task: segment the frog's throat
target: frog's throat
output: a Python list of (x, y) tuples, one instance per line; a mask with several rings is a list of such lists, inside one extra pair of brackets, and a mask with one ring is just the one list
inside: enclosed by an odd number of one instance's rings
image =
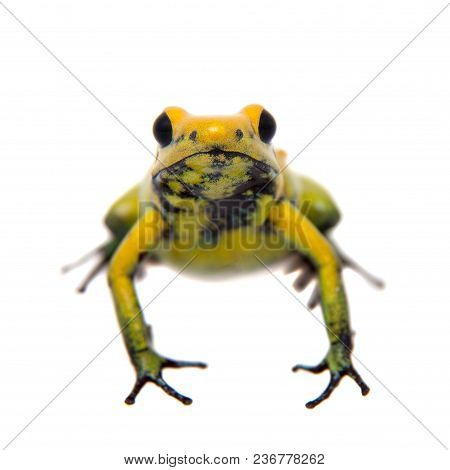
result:
[(161, 169), (153, 178), (153, 188), (163, 202), (169, 201), (172, 206), (178, 206), (177, 202), (184, 199), (197, 199), (209, 201), (217, 201), (227, 199), (253, 199), (261, 194), (274, 194), (275, 187), (272, 183), (278, 172), (268, 164), (243, 153), (217, 150), (192, 154), (165, 168)]

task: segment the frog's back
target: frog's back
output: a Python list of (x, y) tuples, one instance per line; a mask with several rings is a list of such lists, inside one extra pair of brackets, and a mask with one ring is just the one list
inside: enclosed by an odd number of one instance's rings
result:
[(299, 174), (287, 168), (283, 171), (286, 166), (286, 152), (276, 149), (276, 155), (282, 170), (283, 184), (283, 195), (295, 205), (299, 208), (303, 215), (307, 216), (321, 232), (326, 232), (336, 225), (340, 219), (340, 212), (336, 203), (328, 191), (321, 185), (310, 178)]

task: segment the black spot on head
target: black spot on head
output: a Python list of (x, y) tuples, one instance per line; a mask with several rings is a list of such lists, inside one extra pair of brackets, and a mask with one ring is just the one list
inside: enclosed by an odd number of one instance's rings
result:
[(189, 136), (189, 139), (194, 142), (196, 141), (197, 135), (197, 131), (192, 131)]
[(241, 129), (237, 129), (235, 133), (236, 135), (237, 141), (241, 140), (243, 137), (243, 133)]
[(178, 137), (175, 141), (177, 143), (178, 143), (183, 140), (184, 140), (184, 136), (185, 137), (183, 133), (182, 135)]

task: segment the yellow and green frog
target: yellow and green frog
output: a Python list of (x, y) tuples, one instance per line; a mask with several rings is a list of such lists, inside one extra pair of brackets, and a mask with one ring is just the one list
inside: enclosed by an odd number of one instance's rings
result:
[(105, 266), (123, 339), (136, 373), (136, 382), (125, 402), (132, 405), (145, 383), (153, 383), (184, 404), (190, 404), (192, 400), (173, 389), (162, 377), (163, 368), (206, 367), (204, 363), (169, 359), (154, 350), (150, 326), (145, 322), (134, 284), (140, 265), (147, 260), (170, 264), (183, 272), (188, 269), (209, 276), (213, 273), (240, 272), (258, 268), (263, 269), (280, 260), (289, 259), (290, 269), (301, 271), (294, 285), (300, 291), (316, 278), (317, 284), (308, 305), (311, 310), (320, 303), (330, 344), (324, 359), (316, 366), (296, 365), (293, 370), (305, 370), (315, 373), (329, 370), (330, 380), (326, 389), (306, 406), (311, 409), (328, 398), (344, 376), (349, 376), (357, 383), (364, 396), (370, 390), (354, 367), (351, 358), (353, 345), (347, 300), (341, 273), (343, 267), (349, 266), (357, 270), (375, 284), (381, 287), (381, 282), (369, 274), (340, 251), (328, 235), (340, 218), (339, 210), (328, 192), (317, 183), (286, 168), (286, 154), (271, 145), (277, 128), (275, 118), (261, 105), (249, 105), (236, 114), (227, 116), (195, 116), (178, 107), (168, 107), (154, 121), (153, 132), (158, 145), (156, 159), (145, 178), (115, 202), (105, 217), (105, 222), (111, 233), (111, 240), (96, 249), (102, 258), (79, 288), (83, 292), (93, 277)]

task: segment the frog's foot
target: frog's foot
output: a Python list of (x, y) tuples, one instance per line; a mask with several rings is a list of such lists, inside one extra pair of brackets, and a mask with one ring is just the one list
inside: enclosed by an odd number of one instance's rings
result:
[[(295, 253), (289, 263), (285, 271), (287, 274), (295, 271), (300, 270), (300, 273), (294, 282), (293, 287), (300, 292), (304, 290), (310, 283), (316, 279), (317, 275), (317, 270), (310, 260), (305, 256), (299, 253)], [(309, 309), (314, 309), (320, 302), (320, 292), (317, 282), (315, 285), (307, 305)]]
[(77, 291), (80, 293), (84, 293), (90, 283), (107, 265), (120, 242), (120, 239), (114, 239), (101, 245), (74, 262), (63, 267), (61, 272), (66, 273), (86, 262), (91, 258), (99, 255), (100, 259), (89, 272), (81, 284), (78, 286)]
[(342, 378), (347, 375), (353, 379), (357, 384), (360, 387), (361, 393), (364, 396), (368, 394), (370, 390), (352, 364), (349, 355), (344, 352), (344, 357), (342, 354), (342, 347), (338, 346), (332, 346), (325, 359), (315, 366), (310, 366), (299, 364), (293, 367), (293, 372), (301, 370), (307, 371), (316, 374), (318, 374), (328, 369), (330, 373), (330, 381), (325, 389), (317, 398), (306, 403), (306, 407), (310, 409), (314, 408), (329, 397), (338, 385)]
[(295, 252), (297, 253), (292, 254), (289, 260), (288, 264), (285, 269), (285, 273), (288, 274), (300, 270), (300, 273), (294, 282), (293, 287), (298, 291), (303, 291), (316, 277), (316, 269), (312, 262), (305, 255)]
[(357, 262), (341, 251), (341, 249), (337, 247), (335, 243), (333, 243), (333, 247), (341, 262), (343, 268), (347, 267), (351, 269), (357, 273), (362, 277), (370, 284), (374, 287), (380, 289), (384, 288), (385, 284), (383, 280), (377, 277), (369, 272), (360, 265)]
[(137, 376), (135, 384), (131, 392), (125, 400), (126, 404), (130, 405), (134, 404), (137, 396), (146, 383), (152, 383), (158, 386), (166, 393), (186, 405), (192, 404), (192, 399), (179, 393), (166, 382), (162, 376), (162, 370), (165, 368), (182, 368), (186, 367), (207, 368), (206, 364), (202, 362), (196, 362), (175, 360), (163, 357), (149, 349), (138, 354), (134, 361), (137, 372)]
[[(306, 289), (310, 283), (317, 279), (317, 269), (308, 258), (300, 253), (295, 253), (289, 263), (285, 272), (290, 273), (300, 269), (300, 273), (294, 282), (293, 287), (300, 292)], [(373, 275), (367, 271), (352, 259), (345, 254), (333, 244), (333, 246), (341, 262), (342, 268), (348, 267), (359, 274), (368, 282), (373, 286), (379, 289), (383, 288), (385, 284), (382, 280)], [(307, 305), (310, 310), (314, 309), (320, 302), (320, 292), (318, 284), (316, 282)]]

